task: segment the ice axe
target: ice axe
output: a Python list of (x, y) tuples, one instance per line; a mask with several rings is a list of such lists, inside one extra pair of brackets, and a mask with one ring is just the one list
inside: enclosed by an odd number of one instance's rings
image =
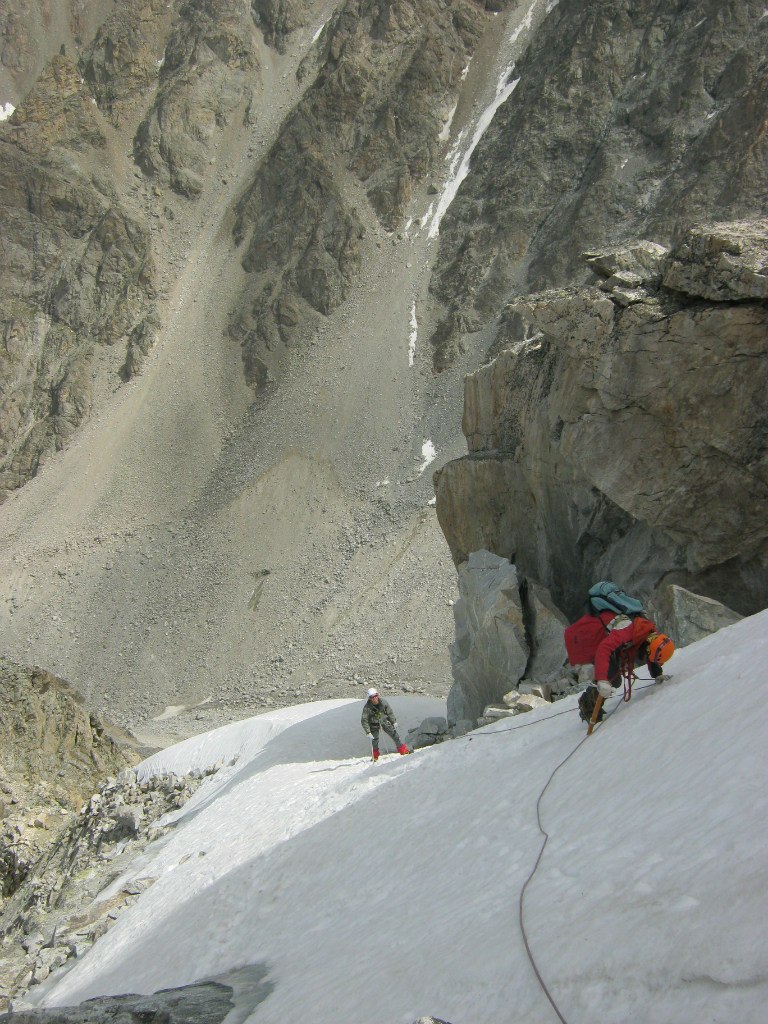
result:
[(588, 726), (587, 735), (591, 735), (594, 727), (598, 719), (604, 700), (603, 696), (598, 694)]

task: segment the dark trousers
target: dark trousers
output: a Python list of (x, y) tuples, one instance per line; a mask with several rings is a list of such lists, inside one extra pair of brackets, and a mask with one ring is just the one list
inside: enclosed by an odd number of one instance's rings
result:
[[(381, 727), (386, 734), (392, 738), (396, 748), (400, 747), (402, 743), (398, 733), (392, 726), (387, 723), (382, 723)], [(373, 746), (375, 749), (379, 749), (379, 732), (374, 728), (372, 730)]]

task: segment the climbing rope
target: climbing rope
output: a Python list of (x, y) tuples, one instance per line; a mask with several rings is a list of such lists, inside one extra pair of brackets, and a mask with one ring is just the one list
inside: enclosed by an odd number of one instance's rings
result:
[[(527, 956), (536, 977), (543, 991), (551, 1005), (557, 1017), (563, 1024), (567, 1024), (567, 1020), (561, 1012), (546, 984), (538, 967), (531, 948), (524, 921), (524, 902), (526, 891), (536, 872), (542, 859), (549, 837), (548, 833), (543, 827), (541, 817), (541, 803), (548, 788), (557, 773), (576, 753), (589, 736), (585, 734), (572, 750), (558, 763), (551, 773), (537, 799), (536, 808), (537, 824), (540, 832), (544, 838), (537, 857), (532, 869), (522, 887), (519, 896), (518, 920)], [(617, 705), (608, 714), (607, 718), (615, 712)]]
[[(524, 915), (524, 903), (526, 891), (536, 872), (542, 859), (549, 835), (542, 825), (541, 814), (541, 803), (550, 784), (559, 770), (573, 757), (589, 736), (585, 734), (576, 745), (553, 769), (539, 795), (536, 804), (537, 825), (541, 834), (544, 838), (534, 865), (522, 887), (519, 896), (518, 919), (526, 953), (534, 973), (553, 1010), (561, 1024), (569, 1024), (561, 1012), (546, 984), (534, 957), (525, 926)], [(565, 711), (510, 729), (498, 730), (493, 733), (477, 734), (483, 736), (493, 736), (523, 728), (565, 713)], [(610, 717), (620, 705), (616, 705), (605, 717)], [(639, 689), (644, 689), (655, 684), (649, 683)], [(568, 713), (573, 712), (574, 708), (567, 708)]]
[(634, 669), (634, 665), (635, 659), (634, 650), (630, 649), (622, 653), (620, 661), (620, 672), (624, 687), (623, 701), (628, 703), (631, 699), (633, 682), (638, 678), (635, 674)]
[[(574, 708), (569, 707), (561, 711), (552, 714), (545, 717), (537, 718), (532, 721), (525, 722), (520, 725), (495, 730), (491, 732), (476, 732), (471, 735), (467, 735), (465, 738), (470, 741), (480, 738), (494, 738), (497, 736), (550, 721), (553, 718), (566, 714), (570, 714), (574, 713)], [(641, 690), (656, 684), (654, 680), (641, 687), (636, 687), (636, 689)], [(611, 714), (617, 709), (615, 708), (610, 712)], [(635, 681), (639, 678), (635, 676)]]

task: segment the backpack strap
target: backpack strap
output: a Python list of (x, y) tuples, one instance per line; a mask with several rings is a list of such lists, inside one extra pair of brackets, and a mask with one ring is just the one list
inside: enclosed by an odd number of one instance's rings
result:
[(617, 613), (615, 616), (605, 627), (608, 632), (611, 632), (618, 629), (622, 629), (632, 625), (632, 619), (625, 614)]

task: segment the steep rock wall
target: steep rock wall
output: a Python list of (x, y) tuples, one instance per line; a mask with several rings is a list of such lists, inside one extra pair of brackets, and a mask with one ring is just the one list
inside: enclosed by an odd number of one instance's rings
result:
[(63, 447), (72, 431), (89, 416), (92, 400), (92, 369), (97, 347), (108, 348), (122, 340), (126, 360), (132, 334), (145, 328), (155, 296), (155, 272), (149, 229), (123, 202), (103, 169), (107, 140), (100, 117), (74, 63), (57, 55), (44, 70), (22, 107), (16, 110), (0, 137), (0, 186), (3, 196), (0, 254), (4, 270), (0, 284), (0, 385), (0, 498), (32, 476), (48, 454)]
[[(326, 24), (319, 39), (319, 52), (308, 55), (298, 74), (312, 82), (238, 206), (234, 238), (245, 247), (243, 265), (251, 277), (230, 331), (242, 344), (247, 378), (257, 386), (279, 378), (288, 348), (297, 345), (319, 325), (322, 316), (341, 306), (360, 275), (366, 224), (373, 217), (390, 231), (400, 227), (415, 187), (427, 178), (441, 152), (440, 135), (458, 95), (464, 71), (488, 22), (488, 11), (502, 9), (510, 4), (397, 0), (384, 6), (372, 0), (347, 0)], [(271, 3), (257, 5), (262, 21), (271, 12), (269, 39), (280, 41), (285, 33), (277, 27), (295, 23), (295, 10)]]
[(530, 47), (509, 74), (519, 81), (509, 100), (500, 108), (472, 158), (472, 170), (440, 227), (440, 253), (430, 287), (445, 311), (433, 338), (436, 367), (448, 366), (468, 335), (493, 322), (512, 295), (587, 281), (580, 253), (588, 246), (613, 246), (628, 238), (649, 237), (668, 245), (698, 221), (756, 216), (764, 211), (768, 180), (765, 123), (768, 112), (768, 63), (765, 56), (768, 25), (762, 0), (681, 0), (660, 4), (653, 0), (560, 0), (539, 29)]
[[(598, 288), (559, 290), (528, 296), (507, 306), (497, 339), (495, 360), (467, 378), (463, 427), (470, 453), (436, 474), (438, 517), (457, 563), (480, 547), (510, 558), (525, 572), (547, 585), (563, 608), (575, 614), (590, 583), (599, 578), (617, 578), (646, 598), (663, 582), (673, 582), (722, 601), (741, 614), (763, 608), (768, 597), (768, 530), (764, 514), (768, 492), (768, 428), (765, 409), (768, 373), (768, 224), (714, 226), (694, 233), (657, 266), (658, 272), (617, 271)], [(608, 270), (616, 261), (604, 254)]]

